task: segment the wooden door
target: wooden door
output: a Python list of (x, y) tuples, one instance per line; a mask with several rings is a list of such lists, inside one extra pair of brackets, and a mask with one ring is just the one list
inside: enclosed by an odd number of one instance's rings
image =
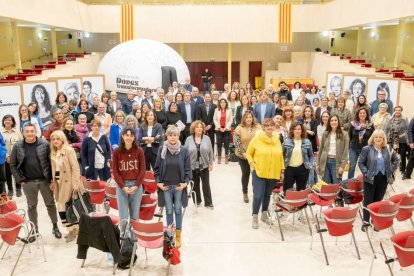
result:
[(250, 61), (249, 64), (249, 81), (254, 89), (256, 89), (259, 87), (255, 87), (255, 77), (261, 77), (262, 75), (262, 62), (260, 61)]

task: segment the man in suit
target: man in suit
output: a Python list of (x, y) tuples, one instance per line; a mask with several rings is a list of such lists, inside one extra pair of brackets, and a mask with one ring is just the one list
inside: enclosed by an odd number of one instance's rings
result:
[(202, 96), (199, 96), (199, 90), (198, 88), (194, 86), (192, 89), (192, 98), (191, 96), (192, 103), (193, 101), (196, 107), (196, 111), (198, 108), (198, 106), (204, 103), (204, 100)]
[(145, 98), (142, 100), (141, 105), (141, 107), (143, 103), (148, 103), (150, 106), (152, 110), (154, 106), (154, 102), (151, 94), (151, 89), (150, 91), (149, 89), (145, 91)]
[(134, 95), (133, 91), (131, 90), (130, 89), (127, 93), (127, 99), (125, 99), (122, 103), (122, 109), (125, 114), (128, 115), (132, 112), (132, 106)]
[(261, 124), (264, 120), (266, 118), (273, 118), (275, 115), (275, 106), (274, 104), (269, 102), (268, 99), (267, 92), (263, 90), (260, 94), (260, 103), (256, 104), (254, 111), (254, 113), (258, 123)]
[(196, 114), (196, 108), (195, 103), (191, 100), (191, 96), (190, 92), (186, 91), (184, 95), (184, 100), (179, 106), (179, 113), (180, 111), (182, 117), (182, 121), (186, 126), (182, 136), (182, 143), (184, 144), (185, 140), (190, 134), (190, 126), (193, 121), (197, 119)]
[(209, 136), (212, 146), (214, 152), (214, 146), (215, 138), (214, 140), (215, 135), (213, 118), (215, 110), (217, 107), (216, 105), (212, 103), (212, 99), (210, 94), (206, 93), (204, 97), (204, 103), (199, 105), (197, 109), (197, 115), (196, 117), (203, 122), (206, 126), (205, 130), (207, 135)]

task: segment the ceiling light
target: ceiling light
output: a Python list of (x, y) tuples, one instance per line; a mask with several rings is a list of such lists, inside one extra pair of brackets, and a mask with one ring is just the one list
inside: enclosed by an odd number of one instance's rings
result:
[(323, 31), (322, 34), (324, 37), (328, 37), (329, 33), (329, 31)]
[(91, 35), (87, 32), (84, 33), (85, 38), (89, 38), (90, 36)]

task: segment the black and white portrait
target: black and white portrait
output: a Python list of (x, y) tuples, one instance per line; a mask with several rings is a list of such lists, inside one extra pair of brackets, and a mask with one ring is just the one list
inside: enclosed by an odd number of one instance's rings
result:
[(13, 116), (16, 120), (17, 125), (19, 121), (19, 120), (16, 119), (20, 116), (18, 114), (19, 107), (22, 103), (21, 94), (21, 88), (20, 84), (1, 84), (0, 87), (0, 119), (2, 119), (5, 115), (9, 114)]
[(44, 128), (51, 124), (50, 113), (52, 105), (52, 99), (55, 99), (57, 94), (57, 83), (54, 81), (46, 81), (42, 82), (28, 82), (22, 84), (24, 103), (27, 104), (34, 102), (38, 105), (38, 114), (42, 121)]
[(341, 73), (327, 73), (327, 95), (329, 95), (332, 91), (335, 95), (335, 98), (338, 98), (342, 93), (342, 82), (343, 74)]
[(104, 83), (105, 83), (104, 75), (89, 75), (87, 76), (81, 76), (82, 82), (82, 93), (86, 94), (87, 99), (90, 104), (93, 104), (93, 98), (96, 96), (101, 97), (101, 96), (105, 91), (105, 87)]
[(58, 91), (61, 91), (65, 93), (68, 102), (73, 99), (79, 102), (80, 98), (81, 84), (81, 79), (79, 78), (58, 78), (60, 79), (56, 79), (58, 84)]
[(351, 93), (351, 99), (355, 102), (357, 102), (359, 96), (362, 95), (366, 96), (366, 87), (367, 77), (363, 76), (351, 75), (345, 75), (343, 79), (343, 88)]
[(395, 106), (399, 105), (399, 89), (400, 81), (397, 79), (387, 79), (373, 78), (369, 78), (368, 80), (367, 99), (370, 103), (378, 99), (378, 93), (383, 92), (385, 92), (385, 99), (390, 101), (395, 104), (393, 105)]

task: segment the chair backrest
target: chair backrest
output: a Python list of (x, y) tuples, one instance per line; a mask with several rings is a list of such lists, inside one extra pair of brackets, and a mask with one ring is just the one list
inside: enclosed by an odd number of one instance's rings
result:
[(19, 215), (15, 213), (9, 213), (5, 215), (0, 215), (0, 235), (2, 240), (9, 245), (14, 245), (16, 241), (23, 223), (24, 223), (24, 218), (23, 218)]
[(110, 185), (107, 181), (107, 185), (105, 187), (105, 194), (109, 200), (109, 203), (110, 207), (116, 210), (118, 210), (118, 207), (116, 193), (116, 186)]
[(325, 220), (328, 231), (331, 236), (342, 236), (348, 234), (352, 232), (353, 224), (356, 219), (358, 212), (358, 208), (340, 207), (334, 207), (336, 208), (331, 208), (324, 211)]
[(308, 197), (309, 194), (311, 189), (310, 188), (300, 191), (286, 190), (286, 195), (284, 199), (285, 203), (293, 207), (298, 208), (302, 207), (303, 206), (307, 203)]
[(321, 188), (319, 195), (322, 199), (327, 200), (331, 200), (336, 198), (340, 190), (341, 186), (340, 184), (331, 184), (329, 185), (322, 185)]
[(135, 235), (137, 239), (145, 241), (154, 241), (164, 237), (164, 231), (163, 222), (147, 223), (141, 223), (134, 220), (131, 220), (132, 228)]
[(92, 203), (98, 204), (102, 204), (104, 202), (105, 196), (105, 190), (106, 182), (97, 180), (85, 180), (84, 185), (86, 190), (90, 195)]
[(143, 182), (144, 188), (147, 192), (151, 193), (155, 193), (157, 189), (157, 185), (156, 184), (154, 175), (153, 171), (146, 171), (144, 177)]
[(375, 202), (368, 205), (367, 208), (370, 210), (371, 216), (372, 221), (376, 230), (382, 230), (390, 228), (393, 224), (393, 220), (396, 216), (398, 212), (398, 205), (395, 204), (389, 201), (378, 201), (380, 202)]
[(363, 194), (363, 182), (358, 180), (354, 180), (353, 182), (352, 180), (348, 182), (348, 185), (346, 189), (346, 192), (352, 196), (359, 196)]
[(412, 189), (408, 192), (413, 195), (414, 195), (414, 189)]
[(0, 204), (0, 215), (4, 215), (6, 214), (17, 210), (17, 205), (15, 201), (11, 200), (8, 201)]
[(155, 211), (157, 207), (157, 197), (153, 195), (148, 194), (144, 194), (142, 197), (141, 202), (139, 214), (139, 219), (148, 221), (153, 219)]
[(398, 260), (401, 267), (406, 267), (410, 266), (414, 264), (414, 231), (405, 231), (403, 232), (397, 233), (397, 234), (392, 237), (391, 237)]
[[(396, 217), (398, 221), (404, 221), (412, 217), (414, 209), (414, 195), (410, 195), (404, 194), (401, 198), (401, 200), (397, 203), (399, 207), (398, 212)], [(392, 202), (391, 198), (390, 199)]]

